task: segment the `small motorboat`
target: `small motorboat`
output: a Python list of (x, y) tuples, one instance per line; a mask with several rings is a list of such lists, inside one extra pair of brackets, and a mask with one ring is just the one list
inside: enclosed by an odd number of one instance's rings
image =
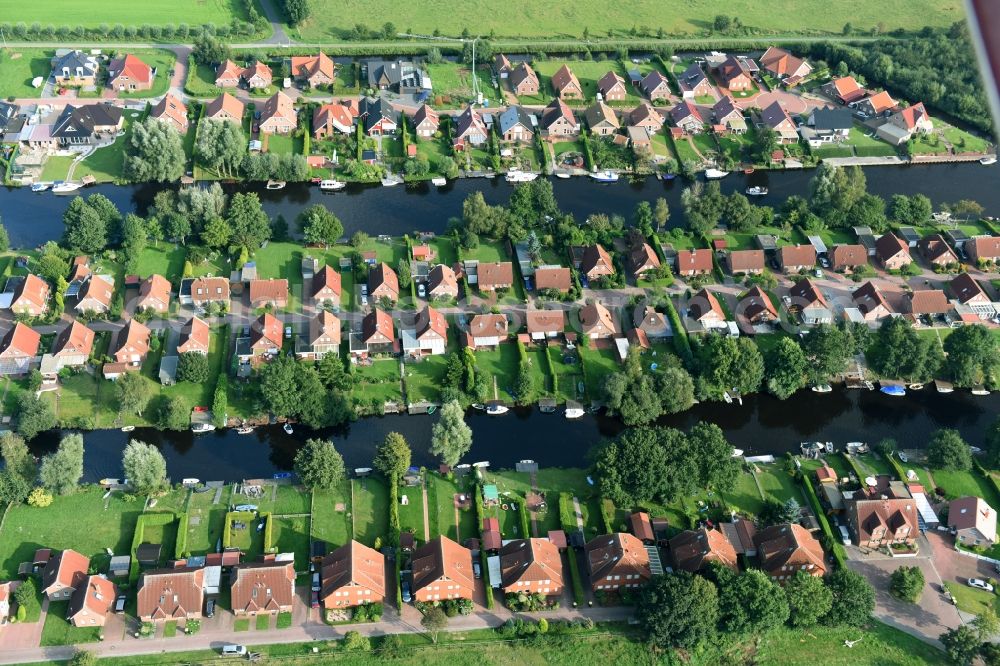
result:
[(280, 180), (268, 180), (266, 184), (266, 190), (280, 190), (285, 188), (287, 182)]
[(751, 167), (743, 170), (744, 175), (749, 175), (753, 173), (754, 173), (755, 169)]
[(442, 187), (447, 185), (447, 179), (443, 177), (436, 177), (431, 179), (432, 184), (438, 187)]
[(535, 461), (530, 459), (524, 459), (519, 461), (519, 464), (535, 464)]
[(285, 433), (290, 435), (294, 432), (293, 428), (291, 424), (286, 422), (283, 427), (283, 429)]
[(251, 434), (254, 430), (253, 426), (243, 425), (236, 429), (236, 434), (242, 435)]
[(43, 192), (49, 189), (53, 184), (46, 182), (39, 182), (31, 184), (31, 192)]
[(192, 425), (192, 433), (199, 434), (213, 431), (216, 429), (213, 424), (205, 423), (200, 423)]
[(199, 484), (200, 480), (197, 478), (185, 478), (181, 481), (182, 486), (194, 486)]
[(834, 452), (834, 447), (832, 442), (829, 441), (825, 443), (824, 448), (827, 454), (833, 454)]
[(675, 179), (676, 175), (672, 173), (660, 173), (659, 175), (661, 180), (666, 181), (671, 181)]
[(499, 403), (492, 403), (487, 406), (485, 411), (489, 415), (501, 415), (506, 414), (509, 410), (507, 407)]
[(473, 403), (471, 408), (481, 411), (485, 411), (487, 408), (485, 404), (481, 403)]
[(619, 175), (611, 170), (605, 170), (589, 174), (591, 178), (599, 182), (604, 182), (608, 183), (617, 182), (619, 179)]
[(52, 192), (55, 194), (67, 194), (75, 192), (83, 187), (81, 183), (65, 182), (57, 182), (52, 188)]
[(732, 396), (726, 391), (725, 390), (722, 396), (724, 401), (728, 404), (732, 404), (733, 400)]
[(899, 385), (886, 385), (880, 387), (880, 392), (893, 397), (900, 397), (905, 395), (906, 390), (903, 386)]
[(917, 383), (912, 383), (907, 386), (911, 390), (921, 390), (924, 388), (924, 384), (919, 382)]
[(531, 182), (535, 180), (539, 175), (531, 172), (525, 172), (518, 169), (512, 169), (505, 175), (505, 180), (512, 183)]
[(813, 392), (822, 393), (828, 393), (832, 392), (832, 387), (828, 384), (822, 384), (820, 385), (816, 385), (810, 388)]
[(904, 463), (908, 463), (908, 455), (901, 451), (897, 451), (896, 454), (899, 460)]
[(585, 410), (581, 407), (568, 407), (565, 411), (565, 418), (569, 419), (573, 419), (580, 418), (586, 414)]
[(977, 385), (972, 387), (971, 392), (973, 395), (980, 396), (987, 396), (991, 392), (982, 385)]
[(970, 446), (969, 448), (971, 453), (975, 454), (979, 454), (982, 453), (982, 449), (979, 447), (974, 446)]
[(994, 165), (997, 161), (997, 155), (987, 155), (979, 160), (980, 164), (985, 165)]
[(131, 425), (126, 425), (121, 428), (122, 433), (123, 432), (131, 432), (135, 430), (135, 426)]
[(869, 449), (867, 444), (863, 442), (848, 442), (846, 445), (846, 449), (849, 454), (862, 454), (867, 453)]
[(388, 174), (386, 177), (381, 179), (381, 185), (387, 187), (395, 186), (405, 181), (401, 178), (392, 174)]
[(934, 380), (935, 385), (937, 392), (946, 394), (948, 393), (952, 393), (954, 390), (953, 384), (944, 380)]
[(724, 178), (729, 175), (729, 172), (711, 168), (705, 170), (705, 175), (706, 179), (714, 180)]
[(746, 188), (745, 193), (749, 196), (764, 196), (768, 194), (768, 188), (760, 186), (754, 186)]
[(555, 172), (554, 173), (555, 177), (561, 179), (569, 179), (571, 178), (571, 174), (567, 172), (563, 171), (557, 171)]
[(744, 455), (744, 450), (742, 449), (737, 448), (733, 448), (732, 455), (732, 457), (736, 458), (740, 457)]
[(322, 191), (337, 191), (346, 188), (347, 184), (346, 182), (332, 179), (329, 179), (320, 181), (319, 186)]

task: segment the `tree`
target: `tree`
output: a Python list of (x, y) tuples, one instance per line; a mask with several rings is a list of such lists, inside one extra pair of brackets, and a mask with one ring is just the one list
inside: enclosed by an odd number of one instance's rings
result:
[(992, 386), (996, 384), (998, 371), (1000, 371), (1000, 341), (982, 324), (974, 324), (961, 327), (953, 331), (944, 341), (944, 352), (947, 358), (946, 367), (955, 384), (964, 388), (984, 383)]
[(442, 462), (453, 468), (470, 449), (472, 444), (472, 429), (464, 422), (464, 412), (460, 404), (456, 399), (444, 404), (441, 410), (439, 419), (432, 428), (430, 453), (441, 458)]
[(247, 151), (247, 141), (240, 125), (232, 121), (204, 120), (198, 126), (196, 142), (194, 148), (194, 154), (199, 163), (225, 177), (234, 177)]
[(839, 625), (862, 626), (869, 621), (876, 605), (876, 597), (874, 589), (864, 576), (848, 568), (839, 568), (828, 576), (827, 584), (833, 595), (833, 601), (830, 611), (823, 619), (826, 624), (835, 626)]
[(0, 252), (7, 252), (10, 248), (10, 242), (8, 233), (6, 227), (2, 224), (0, 224)]
[(238, 193), (233, 196), (225, 219), (228, 223), (232, 231), (232, 241), (233, 247), (246, 249), (249, 254), (255, 251), (270, 237), (271, 229), (268, 218), (262, 207), (259, 199), (256, 193)]
[(57, 421), (50, 404), (37, 398), (32, 393), (24, 393), (18, 398), (15, 419), (15, 431), (26, 440), (31, 440), (39, 433), (56, 427)]
[(764, 505), (760, 512), (759, 517), (761, 523), (768, 525), (773, 525), (786, 523), (797, 522), (800, 516), (800, 506), (794, 498), (790, 498), (784, 503), (780, 502), (770, 497), (764, 501)]
[(37, 477), (37, 467), (34, 458), (30, 452), (24, 439), (20, 436), (9, 431), (0, 433), (0, 455), (4, 462), (4, 467), (7, 471), (15, 473), (22, 477), (29, 484), (34, 483)]
[(219, 378), (215, 391), (212, 404), (213, 422), (217, 428), (225, 427), (227, 420), (228, 403), (227, 390), (227, 380), (224, 373)]
[(123, 456), (123, 470), (132, 487), (139, 493), (145, 495), (162, 489), (166, 484), (166, 462), (158, 447), (133, 439), (125, 448)]
[(829, 378), (844, 371), (850, 358), (853, 356), (852, 339), (843, 329), (829, 325), (821, 325), (811, 329), (802, 340), (801, 345), (808, 361), (807, 372), (810, 381), (815, 384), (825, 383)]
[(64, 245), (73, 252), (88, 254), (94, 254), (104, 249), (108, 243), (109, 223), (102, 214), (86, 200), (78, 196), (72, 200), (63, 215), (64, 228), (63, 241)]
[(887, 317), (882, 323), (875, 337), (875, 341), (869, 350), (868, 359), (871, 366), (875, 371), (883, 375), (907, 378), (913, 381), (926, 381), (932, 378), (944, 361), (939, 343), (935, 340), (920, 337), (906, 319), (901, 317)]
[(927, 446), (927, 460), (930, 466), (936, 469), (967, 471), (972, 470), (972, 457), (970, 447), (962, 438), (959, 432), (953, 429), (940, 429), (933, 434)]
[(98, 662), (96, 654), (90, 651), (84, 650), (77, 650), (73, 656), (68, 662), (69, 666), (95, 666)]
[(262, 368), (259, 374), (259, 384), (261, 396), (267, 408), (275, 414), (282, 416), (294, 416), (299, 413), (300, 402), (305, 396), (300, 390), (297, 363), (293, 356), (282, 354)]
[(448, 624), (448, 618), (443, 609), (437, 606), (433, 606), (425, 611), (420, 624), (427, 630), (431, 637), (433, 643), (437, 643), (439, 632), (445, 629)]
[(153, 118), (146, 119), (133, 124), (131, 133), (126, 144), (123, 171), (125, 178), (134, 182), (146, 182), (150, 181), (165, 182), (178, 180), (184, 173), (187, 159), (184, 150), (181, 135), (170, 125)]
[(467, 196), (463, 203), (462, 224), (469, 231), (478, 235), (485, 235), (491, 238), (501, 238), (506, 234), (509, 216), (506, 209), (502, 206), (490, 206), (485, 201), (482, 192), (477, 191)]
[(885, 213), (885, 201), (881, 197), (864, 192), (854, 203), (849, 210), (849, 216), (851, 221), (859, 225), (870, 227), (876, 233), (882, 233), (887, 230), (888, 224)]
[(184, 352), (179, 357), (177, 371), (177, 380), (198, 383), (204, 383), (209, 379), (210, 373), (209, 361), (207, 355), (196, 352)]
[(867, 186), (864, 172), (858, 167), (841, 167), (824, 160), (810, 182), (810, 206), (814, 212), (826, 221), (830, 226), (839, 227), (848, 226), (850, 210), (866, 191)]
[(895, 597), (911, 603), (916, 603), (922, 594), (925, 584), (925, 579), (922, 570), (916, 566), (901, 566), (894, 571), (890, 577), (890, 591)]
[(151, 397), (151, 388), (146, 379), (137, 372), (126, 372), (116, 381), (118, 390), (119, 406), (123, 413), (141, 415)]
[(298, 217), (299, 226), (307, 243), (326, 246), (334, 243), (343, 235), (344, 231), (341, 221), (321, 204), (314, 204), (302, 212)]
[(201, 239), (204, 244), (210, 248), (221, 249), (226, 247), (230, 244), (232, 237), (232, 231), (228, 223), (221, 218), (216, 217), (209, 220), (205, 225), (201, 234)]
[(194, 229), (200, 231), (210, 219), (223, 217), (226, 207), (227, 198), (221, 186), (217, 181), (206, 187), (183, 188), (174, 196), (173, 192), (169, 190), (158, 192), (154, 199), (154, 205), (157, 217), (165, 219), (171, 214), (178, 213), (189, 219)]
[(412, 274), (410, 264), (405, 258), (398, 260), (396, 268), (398, 282), (401, 289), (409, 289), (412, 279)]
[(770, 127), (765, 126), (755, 129), (752, 135), (751, 152), (755, 159), (763, 163), (769, 163), (772, 155), (779, 145), (777, 133)]
[(352, 630), (345, 633), (343, 641), (343, 646), (346, 651), (358, 651), (367, 652), (371, 650), (371, 646), (370, 639), (366, 636), (364, 636), (357, 631)]
[(341, 455), (335, 448), (332, 442), (319, 439), (309, 439), (303, 448), (298, 451), (294, 460), (295, 471), (306, 488), (315, 489), (331, 490), (337, 487), (345, 477), (345, 464)]
[(804, 386), (806, 381), (807, 360), (804, 352), (794, 338), (788, 337), (781, 337), (775, 347), (768, 353), (766, 365), (766, 385), (769, 392), (782, 400), (786, 399)]
[(154, 420), (161, 429), (179, 431), (186, 430), (190, 425), (190, 419), (191, 409), (183, 396), (175, 395), (170, 397), (161, 396), (155, 401)]
[(939, 638), (951, 663), (960, 666), (971, 666), (979, 652), (983, 642), (974, 627), (967, 624), (962, 624), (941, 634)]
[(722, 625), (726, 631), (734, 633), (762, 633), (781, 626), (788, 620), (790, 612), (788, 601), (782, 588), (774, 582), (762, 570), (750, 569), (740, 574), (727, 585), (721, 586), (720, 603)]
[(148, 228), (144, 219), (136, 215), (130, 213), (125, 216), (122, 225), (122, 238), (123, 262), (128, 273), (137, 273), (139, 259), (147, 244)]
[(713, 23), (713, 30), (717, 32), (728, 32), (732, 26), (732, 19), (728, 16), (719, 14), (715, 16)]
[(228, 47), (218, 39), (209, 31), (206, 30), (201, 32), (195, 40), (192, 55), (196, 62), (203, 65), (216, 65), (229, 58), (230, 56)]
[(45, 488), (57, 494), (64, 495), (76, 489), (83, 474), (84, 447), (82, 434), (71, 434), (63, 437), (56, 451), (44, 457), (40, 467), (40, 481)]
[(336, 354), (326, 354), (322, 358), (315, 366), (321, 382), (328, 389), (334, 389), (342, 391), (349, 391), (352, 387), (354, 382), (349, 373), (345, 370), (344, 363), (340, 356)]
[(681, 197), (681, 202), (689, 228), (695, 235), (703, 235), (707, 233), (717, 225), (721, 217), (725, 199), (721, 192), (718, 182), (714, 181), (703, 187), (700, 181), (685, 189)]
[(653, 215), (654, 221), (656, 225), (656, 230), (659, 231), (664, 227), (669, 220), (670, 216), (670, 211), (666, 198), (658, 197), (655, 203)]
[(29, 495), (32, 489), (31, 483), (27, 480), (12, 470), (8, 469), (0, 470), (0, 504), (4, 505), (23, 502)]
[(690, 373), (680, 366), (669, 366), (654, 376), (657, 390), (659, 394), (661, 407), (664, 414), (675, 414), (683, 412), (690, 408), (694, 403), (694, 383)]
[(375, 468), (391, 481), (397, 483), (410, 467), (411, 451), (406, 439), (399, 432), (389, 432), (382, 445), (378, 447), (373, 464)]
[(699, 487), (717, 491), (729, 491), (734, 489), (740, 473), (740, 465), (733, 456), (733, 445), (727, 441), (723, 432), (716, 424), (703, 422), (695, 425), (687, 435), (690, 457), (696, 462), (698, 469), (696, 480)]
[(289, 22), (292, 26), (296, 26), (306, 21), (310, 15), (310, 10), (308, 0), (283, 0), (286, 15), (288, 16)]
[(595, 464), (595, 472), (602, 494), (622, 507), (657, 498), (665, 493), (669, 471), (666, 451), (660, 440), (660, 430), (649, 428), (638, 428), (626, 431), (615, 440), (606, 443), (598, 452)]
[(800, 627), (809, 627), (814, 625), (831, 610), (833, 599), (833, 595), (824, 582), (823, 578), (811, 575), (807, 572), (799, 570), (786, 585), (784, 589), (790, 611), (790, 621), (793, 626)]
[(407, 649), (401, 638), (398, 634), (389, 634), (382, 638), (375, 653), (381, 658), (389, 660), (404, 657), (407, 653)]
[(643, 200), (636, 205), (633, 220), (634, 226), (638, 229), (652, 229), (653, 217), (653, 211), (651, 206), (648, 201)]
[(708, 336), (700, 346), (697, 354), (706, 393), (715, 398), (721, 398), (723, 393), (735, 391), (741, 395), (755, 393), (759, 388), (764, 378), (764, 361), (757, 345), (750, 339), (715, 335)]
[(692, 649), (711, 640), (715, 635), (719, 614), (718, 590), (712, 582), (701, 576), (693, 575), (685, 571), (656, 577), (653, 581), (642, 589), (637, 606), (636, 613), (639, 623), (652, 645), (662, 650), (666, 650), (676, 647)]

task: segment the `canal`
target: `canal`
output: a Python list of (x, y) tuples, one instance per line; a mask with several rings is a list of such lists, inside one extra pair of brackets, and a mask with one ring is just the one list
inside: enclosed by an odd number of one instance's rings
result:
[[(783, 402), (767, 395), (749, 396), (742, 406), (703, 402), (682, 414), (661, 419), (661, 424), (686, 429), (701, 421), (721, 426), (732, 444), (750, 454), (780, 454), (807, 440), (874, 442), (892, 436), (905, 448), (921, 447), (933, 430), (944, 427), (957, 428), (969, 442), (980, 445), (987, 428), (1000, 412), (1000, 393), (978, 398), (962, 391), (943, 396), (930, 388), (895, 399), (876, 392), (839, 389), (828, 395), (804, 391)], [(392, 430), (405, 434), (414, 451), (414, 465), (435, 464), (428, 452), (431, 426), (436, 416), (389, 416), (359, 420), (343, 428), (313, 432), (300, 426), (290, 437), (277, 427), (263, 428), (243, 437), (230, 430), (202, 435), (141, 429), (131, 433), (100, 431), (85, 433), (85, 481), (121, 476), (120, 455), (130, 437), (156, 444), (167, 458), (169, 474), (175, 479), (190, 477), (232, 480), (262, 476), (289, 469), (298, 446), (309, 437), (330, 437), (351, 468), (370, 465), (376, 445)], [(426, 184), (388, 188), (352, 186), (345, 192), (325, 196), (314, 186), (292, 185), (281, 191), (259, 190), (267, 212), (292, 221), (303, 207), (320, 201), (341, 218), (348, 235), (359, 229), (372, 234), (399, 235), (417, 230), (443, 232), (449, 218), (460, 215), (462, 202), (469, 193), (481, 190), (489, 203), (506, 203), (513, 187), (502, 180), (459, 180), (439, 189)], [(623, 429), (617, 419), (589, 415), (574, 421), (526, 408), (497, 418), (470, 411), (467, 419), (474, 431), (474, 445), (466, 461), (488, 460), (496, 467), (511, 467), (517, 460), (529, 458), (547, 466), (587, 466), (591, 447)], [(936, 203), (972, 199), (985, 206), (987, 215), (1000, 215), (1000, 169), (966, 164), (866, 168), (869, 191), (882, 196), (924, 193)], [(587, 179), (553, 180), (554, 191), (561, 207), (581, 220), (595, 211), (629, 216), (638, 202), (665, 196), (672, 208), (671, 225), (683, 223), (679, 200), (684, 184), (679, 180), (667, 184), (653, 179), (600, 186)], [(0, 214), (15, 246), (34, 246), (61, 236), (61, 216), (70, 199), (20, 189), (0, 190)], [(760, 203), (777, 206), (792, 194), (806, 195), (813, 170), (734, 174), (721, 182), (724, 192), (740, 191), (750, 184), (767, 186), (770, 192)], [(87, 189), (107, 195), (123, 211), (145, 212), (160, 185), (108, 186)], [(36, 455), (54, 451), (61, 433), (49, 431), (30, 443)]]

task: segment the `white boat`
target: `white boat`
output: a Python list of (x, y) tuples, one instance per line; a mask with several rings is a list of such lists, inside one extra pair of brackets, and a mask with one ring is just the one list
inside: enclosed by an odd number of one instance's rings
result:
[(52, 188), (52, 192), (55, 194), (68, 194), (77, 191), (82, 187), (82, 183), (62, 182), (58, 182)]
[(486, 413), (489, 415), (501, 415), (505, 414), (510, 410), (505, 406), (498, 403), (492, 403), (486, 407)]
[(45, 182), (39, 182), (31, 184), (31, 192), (43, 192), (47, 190), (51, 187), (51, 183)]
[(389, 174), (385, 178), (381, 179), (382, 186), (389, 187), (397, 185), (403, 182), (403, 180), (395, 175)]
[(908, 463), (908, 457), (905, 453), (901, 451), (897, 451), (897, 456), (900, 461), (906, 463)]
[(759, 186), (755, 186), (746, 188), (745, 193), (749, 196), (764, 196), (768, 194), (768, 188)]
[(322, 180), (319, 184), (320, 189), (324, 191), (337, 191), (346, 188), (347, 182), (330, 179)]
[(833, 454), (834, 450), (833, 443), (828, 441), (829, 442), (826, 442), (824, 447), (827, 454)]
[(268, 180), (266, 184), (266, 190), (279, 190), (284, 189), (286, 185), (286, 181), (276, 180)]
[(505, 179), (508, 182), (517, 183), (534, 181), (539, 175), (531, 172), (525, 172), (518, 169), (512, 169), (506, 174)]
[(254, 428), (250, 426), (242, 426), (236, 429), (237, 434), (243, 435), (252, 433), (254, 430)]
[(481, 403), (474, 403), (471, 405), (473, 409), (475, 409), (479, 411), (485, 411), (487, 406)]
[(705, 177), (708, 179), (721, 179), (729, 175), (729, 172), (719, 170), (714, 168), (710, 168), (705, 170)]
[(990, 394), (990, 391), (986, 389), (983, 385), (977, 385), (972, 388), (971, 391), (972, 394), (978, 396), (985, 396)]
[(732, 404), (733, 400), (732, 396), (727, 392), (724, 392), (722, 397), (727, 404)]
[(283, 427), (284, 432), (287, 434), (293, 434), (294, 430), (291, 424), (286, 422)]
[(911, 390), (921, 390), (925, 387), (923, 383), (911, 383), (913, 384), (909, 384), (908, 388)]
[(185, 478), (181, 481), (183, 486), (191, 486), (199, 484), (200, 480), (197, 478)]
[(192, 425), (192, 432), (197, 434), (214, 431), (216, 429), (213, 424), (203, 423), (200, 423)]
[(591, 178), (600, 182), (617, 182), (619, 179), (619, 175), (611, 170), (605, 170), (589, 174)]
[(812, 387), (811, 390), (818, 393), (828, 393), (832, 392), (832, 387), (827, 384), (817, 385)]
[(530, 459), (524, 459), (519, 461), (520, 464), (535, 464), (535, 461)]
[(988, 155), (980, 159), (980, 164), (985, 165), (991, 165), (997, 162), (997, 155)]
[(946, 394), (948, 393), (952, 393), (954, 390), (953, 384), (944, 380), (934, 380), (937, 392)]
[(565, 411), (565, 418), (570, 419), (575, 419), (584, 416), (585, 410), (580, 407), (568, 407)]
[(431, 179), (431, 183), (436, 186), (439, 187), (445, 186), (447, 183), (447, 179), (443, 177), (436, 177)]
[(561, 179), (569, 179), (571, 178), (571, 174), (567, 172), (563, 171), (557, 171), (555, 172), (554, 173), (555, 177)]
[(869, 449), (867, 444), (863, 442), (848, 442), (846, 445), (846, 449), (848, 453), (853, 454), (862, 454), (867, 453)]
[(131, 425), (126, 425), (128, 426), (123, 426), (121, 429), (122, 432), (131, 432), (135, 430), (135, 426)]
[(969, 448), (972, 454), (978, 454), (982, 453), (982, 449), (979, 447), (974, 446), (970, 446)]
[(732, 452), (732, 457), (737, 458), (743, 456), (744, 452), (744, 450), (738, 448), (734, 448)]

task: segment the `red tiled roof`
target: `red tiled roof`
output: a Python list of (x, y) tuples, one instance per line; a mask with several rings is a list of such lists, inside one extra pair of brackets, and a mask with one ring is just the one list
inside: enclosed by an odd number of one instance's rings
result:
[(513, 270), (511, 262), (480, 262), (478, 266), (478, 284), (480, 289), (487, 288), (497, 288), (510, 287), (513, 283)]
[(39, 277), (33, 274), (27, 274), (16, 290), (14, 296), (12, 307), (25, 305), (24, 301), (39, 310), (45, 310), (48, 305), (48, 297), (50, 290), (48, 283)]
[(276, 279), (273, 278), (265, 280), (261, 279), (250, 280), (249, 293), (251, 303), (257, 303), (263, 301), (273, 301), (278, 302), (287, 301), (288, 295), (288, 281), (285, 279)]
[(112, 84), (119, 76), (124, 76), (140, 84), (147, 84), (151, 82), (152, 78), (152, 71), (151, 67), (136, 56), (132, 54), (127, 54), (124, 58), (120, 58), (113, 61), (109, 66), (109, 71), (114, 72), (114, 76), (110, 81)]
[(706, 273), (713, 271), (712, 251), (708, 249), (695, 249), (693, 250), (681, 250), (677, 252), (676, 259), (679, 272), (685, 273), (691, 271)]
[(170, 298), (171, 284), (163, 276), (156, 274), (152, 274), (140, 284), (139, 291), (139, 307), (146, 307), (150, 301), (168, 306)]
[(576, 76), (567, 65), (564, 65), (552, 75), (551, 82), (555, 90), (560, 93), (569, 88), (580, 90), (582, 89)]
[(74, 320), (67, 326), (61, 330), (54, 341), (52, 351), (53, 355), (83, 355), (88, 356), (91, 352), (95, 336), (94, 331), (78, 321)]
[(40, 341), (40, 334), (21, 322), (17, 322), (13, 328), (6, 334), (0, 343), (0, 354), (7, 356), (25, 356), (32, 357), (37, 354)]
[(394, 338), (394, 328), (391, 316), (382, 310), (376, 308), (363, 318), (362, 327), (362, 335), (364, 343), (371, 343), (373, 337), (377, 335), (384, 336), (390, 343)]
[(251, 326), (251, 332), (250, 337), (251, 343), (251, 347), (258, 347), (261, 342), (278, 348), (282, 348), (282, 326), (281, 321), (269, 313), (263, 313)]
[(945, 294), (942, 290), (919, 290), (912, 292), (910, 299), (910, 313), (915, 314), (936, 314), (949, 312), (952, 308)]
[(223, 93), (208, 103), (204, 110), (204, 117), (209, 118), (213, 118), (221, 112), (225, 112), (230, 115), (238, 122), (242, 117), (244, 113), (244, 104), (238, 99), (228, 93)]
[(528, 310), (525, 317), (527, 330), (528, 334), (535, 333), (543, 333), (562, 332), (565, 327), (565, 314), (563, 310)]
[(207, 353), (209, 349), (210, 335), (210, 329), (208, 324), (204, 321), (197, 317), (192, 317), (184, 326), (181, 331), (179, 344), (177, 348), (177, 353), (183, 353), (191, 351), (202, 351)]

